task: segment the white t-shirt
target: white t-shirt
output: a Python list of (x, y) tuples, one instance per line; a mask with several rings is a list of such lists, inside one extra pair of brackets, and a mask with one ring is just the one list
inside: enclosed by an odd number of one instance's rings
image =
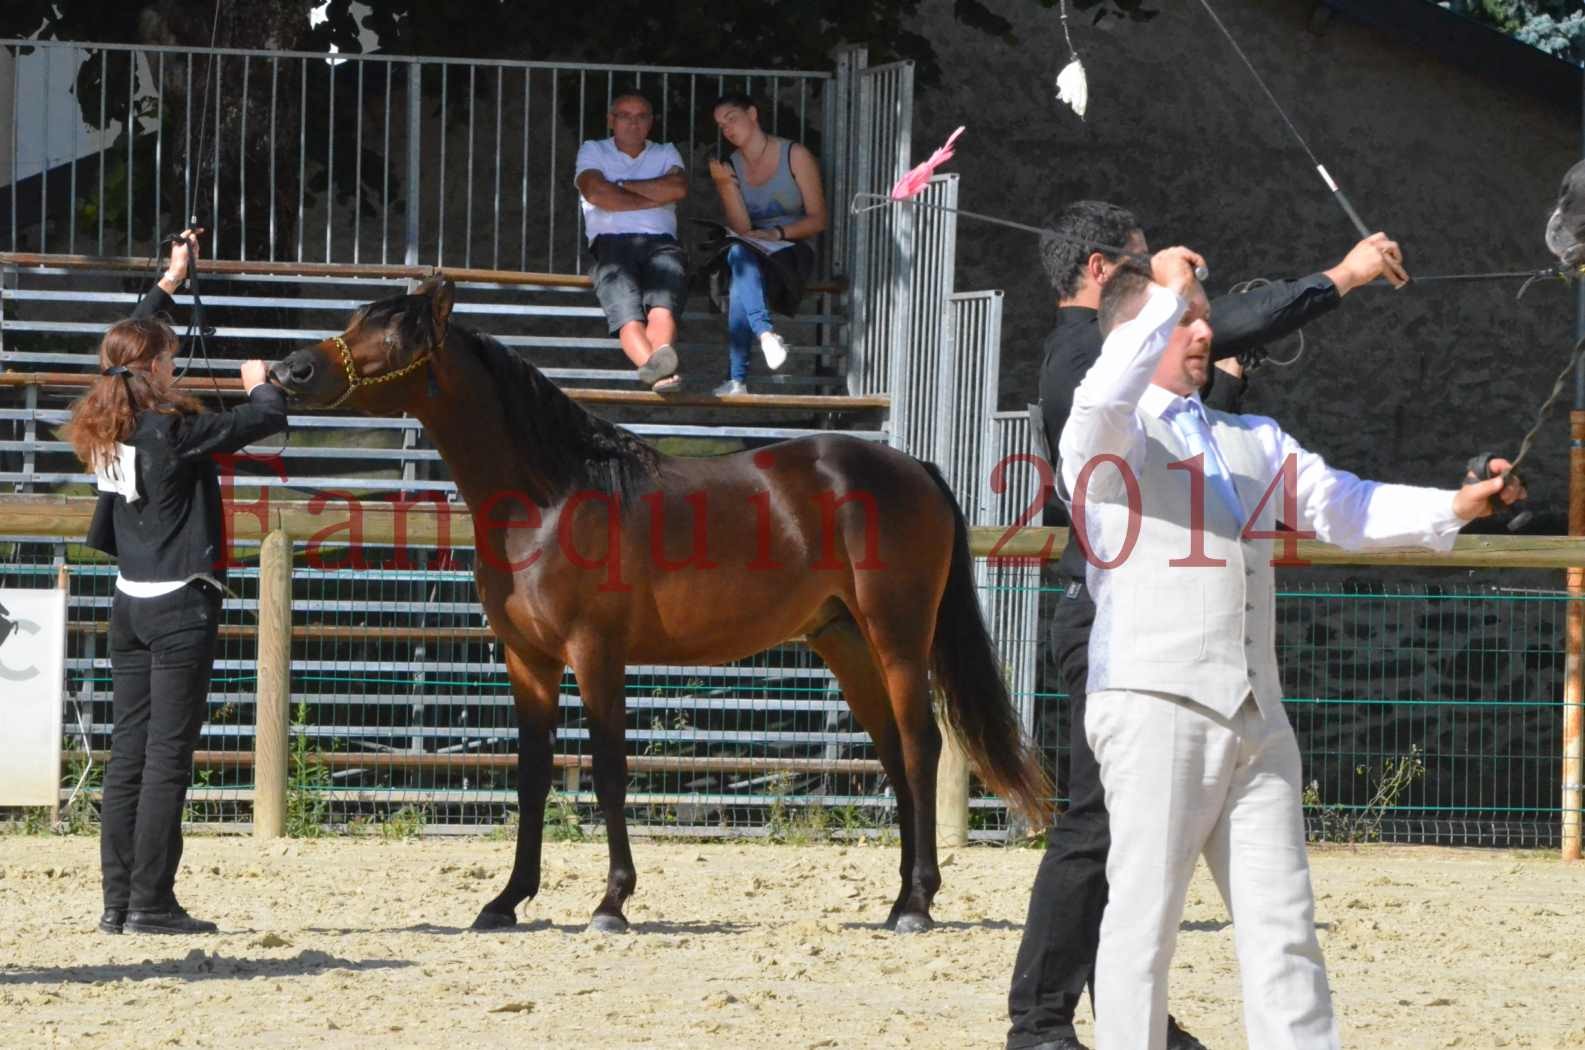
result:
[[(630, 157), (617, 148), (613, 138), (583, 142), (576, 158), (575, 177), (587, 170), (597, 170), (610, 182), (659, 178), (683, 166), (680, 154), (673, 144), (647, 141), (638, 157)], [(594, 206), (580, 194), (580, 202), (589, 241), (602, 234), (642, 233), (676, 235), (677, 225), (674, 204), (632, 211), (612, 212)]]

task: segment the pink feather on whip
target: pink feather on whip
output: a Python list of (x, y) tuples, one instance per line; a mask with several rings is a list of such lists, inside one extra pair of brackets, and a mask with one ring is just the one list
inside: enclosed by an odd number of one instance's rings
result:
[(890, 198), (897, 200), (906, 200), (915, 196), (925, 189), (937, 167), (953, 157), (955, 142), (964, 131), (965, 126), (959, 126), (949, 137), (942, 147), (938, 148), (927, 160), (907, 172), (895, 183), (890, 192)]

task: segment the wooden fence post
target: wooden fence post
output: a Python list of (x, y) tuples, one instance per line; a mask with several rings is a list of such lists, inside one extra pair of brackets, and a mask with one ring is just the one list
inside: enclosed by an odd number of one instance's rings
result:
[[(1582, 800), (1585, 796), (1585, 685), (1585, 669), (1581, 665), (1585, 647), (1585, 568), (1574, 567), (1567, 570), (1566, 649), (1563, 706), (1561, 782), (1561, 854), (1565, 861), (1581, 861), (1582, 833)], [(1585, 412), (1577, 409), (1570, 413), (1571, 433), (1569, 507), (1569, 532), (1572, 537), (1585, 534)]]
[[(64, 561), (57, 569), (57, 589), (65, 593), (68, 611), (67, 616), (68, 623), (70, 618), (70, 587), (69, 583), (70, 577), (69, 567)], [(61, 799), (62, 789), (58, 784), (50, 807), (49, 820), (49, 828), (54, 829), (59, 828), (61, 824)]]
[(270, 532), (262, 542), (260, 553), (255, 750), (254, 838), (271, 839), (285, 836), (289, 741), (292, 543), (285, 532), (278, 530)]
[(936, 795), (936, 823), (937, 845), (941, 847), (960, 847), (968, 844), (969, 812), (970, 764), (966, 753), (954, 734), (949, 731), (944, 721), (938, 718), (942, 739), (942, 745), (937, 772)]

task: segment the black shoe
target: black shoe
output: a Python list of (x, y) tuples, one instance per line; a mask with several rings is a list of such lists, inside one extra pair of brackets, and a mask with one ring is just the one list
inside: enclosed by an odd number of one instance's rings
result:
[(98, 921), (97, 928), (102, 933), (114, 935), (122, 934), (128, 911), (124, 908), (106, 908)]
[(674, 376), (679, 366), (679, 359), (674, 349), (668, 344), (655, 349), (649, 359), (637, 369), (637, 379), (646, 386), (655, 389), (664, 381)]
[(1060, 1037), (1054, 1040), (1045, 1041), (1025, 1049), (1027, 1050), (1090, 1050), (1074, 1037)]
[(1181, 1028), (1176, 1020), (1169, 1015), (1168, 1019), (1166, 1044), (1167, 1050), (1209, 1050), (1202, 1042)]
[(178, 905), (170, 910), (162, 911), (132, 911), (127, 915), (124, 928), (127, 932), (151, 934), (209, 934), (219, 932), (216, 923), (194, 918)]

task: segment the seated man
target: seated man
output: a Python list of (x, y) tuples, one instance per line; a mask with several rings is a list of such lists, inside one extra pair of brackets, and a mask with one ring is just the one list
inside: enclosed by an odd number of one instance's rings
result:
[(1300, 750), (1282, 706), (1275, 645), (1273, 543), (1278, 522), (1348, 548), (1410, 544), (1446, 550), (1464, 523), (1490, 512), (1491, 496), (1510, 502), (1524, 493), (1498, 477), (1453, 491), (1365, 482), (1302, 448), (1270, 418), (1204, 410), (1198, 395), (1210, 372), (1213, 317), (1192, 272), (1200, 257), (1182, 248), (1157, 253), (1150, 268), (1124, 260), (1102, 289), (1098, 319), (1103, 351), (1078, 387), (1060, 441), (1061, 479), (1083, 539), (1096, 615), (1090, 646), (1084, 732), (1098, 765), (1112, 836), (1105, 869), (1109, 887), (1094, 974), (1096, 1050), (1164, 1050), (1167, 1034), (1167, 978), (1192, 870), (1203, 853), (1233, 919), (1249, 1046), (1265, 1050), (1335, 1050), (1338, 1038), (1314, 916), (1302, 818)]
[(686, 270), (683, 250), (676, 237), (675, 203), (687, 195), (687, 180), (680, 155), (674, 145), (650, 142), (647, 137), (653, 125), (653, 107), (645, 96), (629, 90), (613, 97), (607, 121), (613, 137), (583, 142), (577, 157), (575, 178), (594, 265), (591, 278), (612, 333), (619, 337), (624, 353), (638, 368), (638, 379), (658, 393), (680, 385), (677, 354), (671, 344), (676, 334), (676, 318), (686, 297)]

